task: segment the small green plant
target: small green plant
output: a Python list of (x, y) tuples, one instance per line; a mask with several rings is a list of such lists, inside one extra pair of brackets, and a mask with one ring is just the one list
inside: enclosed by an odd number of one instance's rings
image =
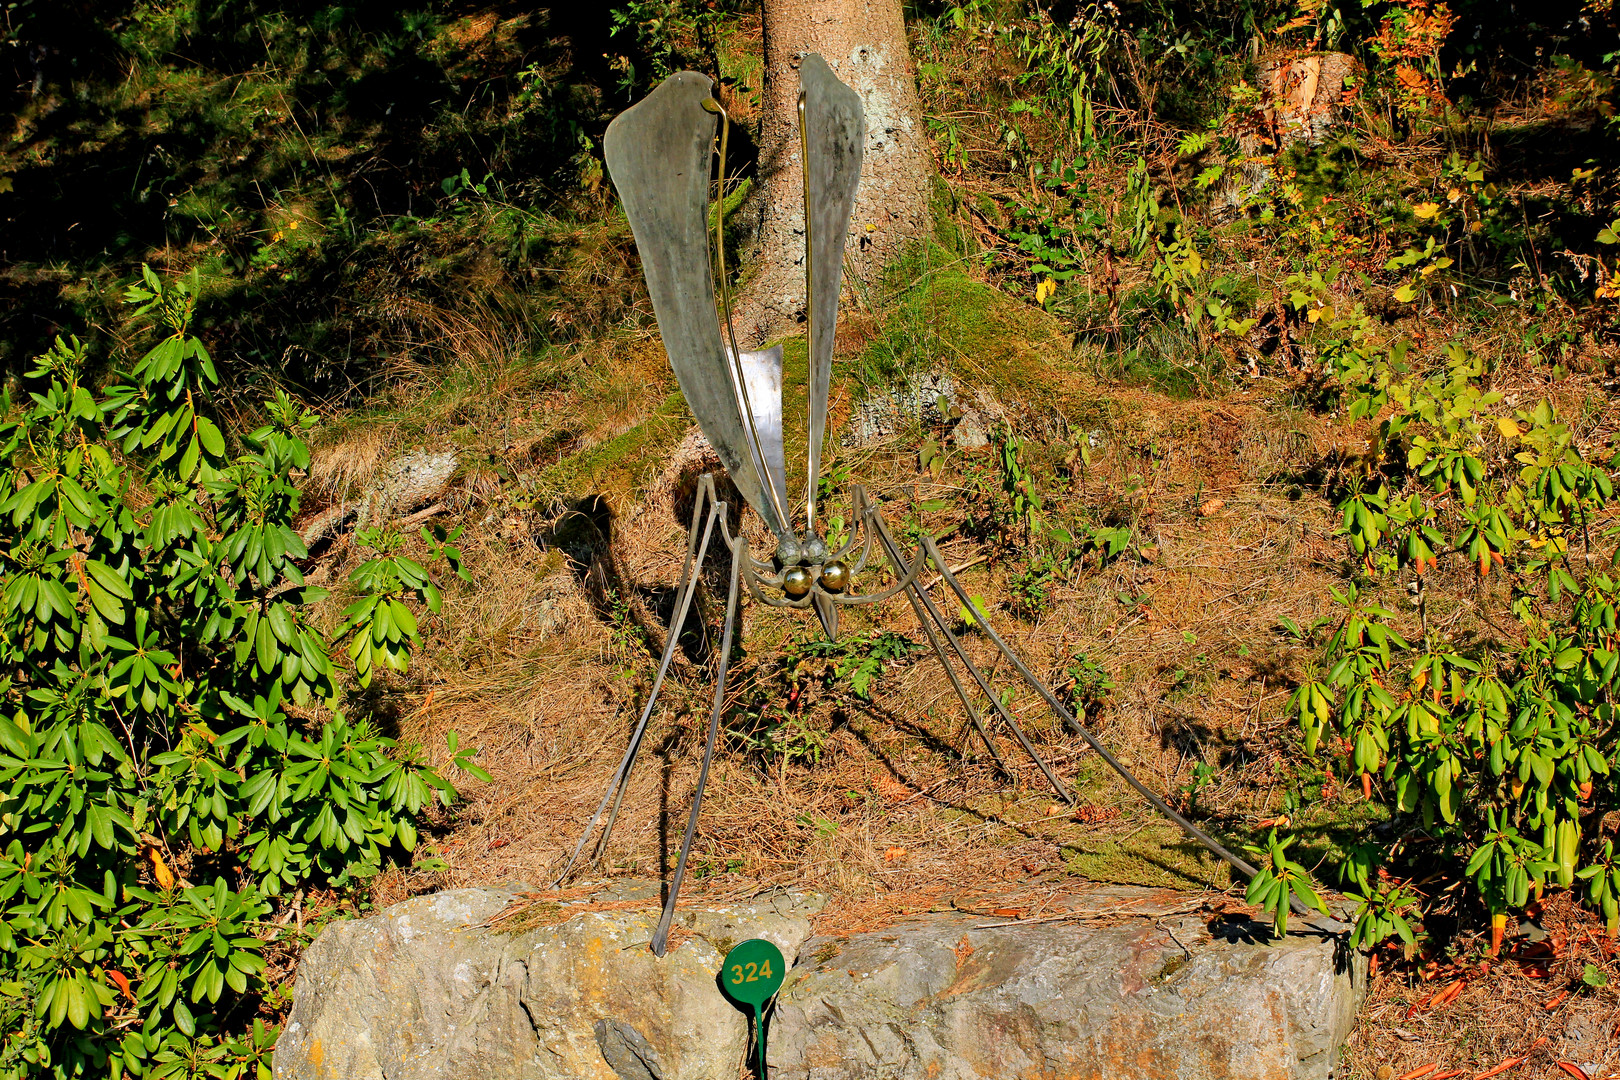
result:
[(1264, 847), (1245, 846), (1259, 863), (1259, 872), (1251, 879), (1246, 894), (1246, 901), (1272, 914), (1274, 919), (1273, 936), (1279, 939), (1286, 935), (1291, 898), (1296, 897), (1309, 907), (1327, 914), (1326, 906), (1314, 889), (1310, 873), (1306, 868), (1288, 858), (1287, 849), (1295, 840), (1291, 837), (1286, 840), (1279, 839), (1273, 828), (1269, 833)]
[(807, 814), (796, 815), (795, 821), (800, 827), (811, 830), (815, 839), (820, 840), (828, 839), (836, 835), (838, 831), (838, 824), (832, 820)]
[(887, 666), (905, 664), (921, 647), (902, 635), (888, 631), (872, 632), (830, 641), (819, 638), (792, 642), (769, 676), (754, 683), (743, 710), (744, 720), (732, 726), (728, 734), (744, 749), (774, 763), (783, 779), (790, 764), (819, 764), (830, 735), (812, 716), (810, 706), (818, 696), (850, 694), (859, 701), (870, 701), (875, 684)]
[(1189, 779), (1180, 790), (1187, 807), (1195, 806), (1199, 795), (1208, 787), (1214, 783), (1217, 773), (1213, 767), (1201, 760), (1193, 763)]
[(835, 642), (822, 640), (807, 642), (798, 649), (801, 663), (819, 661), (831, 667), (831, 680), (847, 684), (849, 690), (859, 699), (870, 701), (872, 686), (887, 665), (907, 662), (922, 647), (900, 634), (890, 631), (879, 631), (861, 635), (853, 635)]
[(1013, 599), (1012, 607), (1014, 612), (1021, 617), (1030, 619), (1037, 618), (1049, 608), (1051, 600), (1050, 594), (1057, 571), (1043, 559), (1032, 559), (1027, 566), (1008, 575), (1007, 583)]
[(1620, 860), (1616, 856), (1613, 840), (1605, 840), (1602, 848), (1591, 864), (1578, 872), (1576, 876), (1586, 881), (1589, 901), (1603, 915), (1608, 936), (1613, 939), (1620, 930)]
[(1419, 908), (1419, 898), (1400, 883), (1381, 878), (1377, 865), (1379, 853), (1376, 845), (1368, 843), (1352, 847), (1340, 865), (1339, 875), (1348, 895), (1358, 903), (1350, 942), (1353, 947), (1369, 949), (1376, 948), (1392, 937), (1398, 937), (1409, 959), (1417, 953), (1417, 939), (1409, 917)]
[[(707, 46), (712, 47), (712, 37), (724, 12), (724, 5), (678, 0), (620, 0), (607, 11), (612, 24), (611, 37), (637, 56), (621, 55), (620, 90), (628, 95), (632, 91), (655, 84), (681, 68), (686, 59)], [(641, 59), (643, 70), (636, 70), (635, 59)]]
[(1002, 524), (1027, 545), (1033, 536), (1043, 531), (1045, 523), (1045, 504), (1034, 475), (1026, 466), (1023, 460), (1024, 441), (1009, 429), (1002, 432), (997, 451), (1000, 468), (1002, 493), (1005, 501), (1002, 507)]
[(969, 604), (958, 603), (958, 617), (964, 626), (971, 629), (981, 627), (987, 620), (986, 611), (988, 607), (980, 594), (975, 593), (969, 595)]
[(1064, 668), (1064, 674), (1068, 679), (1063, 691), (1068, 703), (1080, 720), (1095, 717), (1108, 702), (1116, 686), (1107, 670), (1085, 652), (1074, 652)]

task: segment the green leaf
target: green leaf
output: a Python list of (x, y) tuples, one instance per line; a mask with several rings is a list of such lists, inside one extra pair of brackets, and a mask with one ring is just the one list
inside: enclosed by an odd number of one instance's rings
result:
[(108, 593), (123, 600), (132, 600), (135, 596), (122, 575), (101, 561), (94, 559), (85, 559), (83, 565), (89, 577)]
[(205, 417), (196, 417), (196, 433), (204, 448), (211, 456), (220, 457), (224, 455), (225, 447), (223, 436), (213, 421)]
[(260, 670), (268, 674), (274, 673), (281, 659), (281, 652), (272, 629), (270, 618), (259, 619), (255, 635), (256, 660)]

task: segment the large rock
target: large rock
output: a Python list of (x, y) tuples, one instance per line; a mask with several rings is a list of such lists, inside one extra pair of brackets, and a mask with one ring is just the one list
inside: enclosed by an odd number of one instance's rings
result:
[(366, 920), (331, 925), (300, 962), (294, 1008), (274, 1057), (277, 1080), (474, 1078), (478, 1080), (729, 1080), (738, 1076), (749, 1038), (744, 1015), (720, 994), (716, 977), (725, 951), (750, 936), (772, 939), (792, 966), (769, 1026), (773, 1080), (945, 1080), (1084, 1077), (1327, 1078), (1358, 1003), (1365, 967), (1333, 930), (1302, 928), (1278, 944), (1265, 943), (1268, 928), (1240, 916), (1213, 916), (1189, 898), (1161, 890), (1096, 888), (956, 905), (987, 913), (935, 912), (869, 932), (810, 938), (810, 920), (821, 900), (800, 894), (681, 911), (669, 955), (660, 961), (646, 948), (657, 913), (657, 886), (633, 886), (561, 903), (496, 889), (461, 890), (408, 901)]
[(353, 518), (357, 529), (386, 524), (400, 515), (441, 497), (446, 492), (460, 465), (460, 454), (454, 450), (433, 451), (416, 450), (401, 455), (384, 464), (372, 478), (359, 498), (340, 501), (301, 523), (299, 536), (308, 548), (334, 534)]
[[(1007, 925), (1008, 919), (939, 914), (841, 940), (814, 938), (804, 944), (802, 962), (781, 995), (770, 1037), (777, 1080), (968, 1080), (974, 1078), (1049, 1080), (1144, 1077), (1326, 1079), (1352, 1026), (1365, 976), (1364, 960), (1348, 951), (1338, 934), (1300, 927), (1280, 943), (1266, 943), (1269, 927), (1244, 918), (1211, 920), (1207, 914), (1167, 914), (1178, 906), (1151, 890), (1110, 888), (1067, 899), (1087, 920)], [(1117, 925), (1096, 925), (1112, 908), (1121, 914)]]

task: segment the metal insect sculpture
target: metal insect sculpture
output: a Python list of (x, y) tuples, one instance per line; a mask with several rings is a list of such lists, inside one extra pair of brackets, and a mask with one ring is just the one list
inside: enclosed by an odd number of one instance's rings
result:
[[(905, 596), (976, 732), (1004, 776), (1011, 772), (952, 661), (953, 657), (1064, 803), (1075, 799), (1002, 703), (919, 578), (928, 566), (970, 611), (975, 608), (930, 536), (908, 557), (861, 486), (853, 487), (849, 539), (832, 551), (817, 526), (817, 503), (844, 248), (861, 168), (866, 123), (859, 94), (840, 81), (820, 55), (808, 54), (801, 61), (798, 113), (804, 181), (808, 335), (808, 446), (802, 519), (788, 490), (784, 450), (781, 346), (747, 352), (737, 349), (722, 243), (728, 120), (706, 75), (678, 72), (608, 125), (605, 158), (641, 255), (644, 274), (669, 360), (688, 405), (735, 486), (776, 538), (776, 549), (764, 560), (754, 554), (709, 474), (700, 478), (671, 627), (647, 700), (614, 777), (557, 881), (569, 878), (599, 823), (602, 827), (590, 861), (601, 859), (634, 765), (716, 535), (731, 555), (715, 690), (700, 771), (672, 880), (651, 947), (662, 957), (690, 853), (723, 713), (728, 672), (743, 590), (764, 606), (814, 611), (830, 639), (837, 636), (840, 609)], [(1072, 733), (1082, 738), (1145, 799), (1195, 840), (1248, 877), (1257, 871), (1175, 811), (1111, 755), (979, 614), (974, 622)], [(892, 572), (892, 582), (876, 592), (860, 592), (859, 578), (881, 562)], [(720, 182), (711, 256), (708, 226), (712, 163), (717, 157)]]

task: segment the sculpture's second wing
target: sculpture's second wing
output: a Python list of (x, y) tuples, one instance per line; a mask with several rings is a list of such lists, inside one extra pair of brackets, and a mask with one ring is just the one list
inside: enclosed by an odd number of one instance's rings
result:
[(634, 234), (657, 321), (670, 362), (690, 409), (740, 492), (779, 538), (788, 530), (765, 490), (739, 402), (739, 393), (722, 340), (716, 309), (707, 238), (708, 190), (716, 117), (702, 107), (712, 90), (712, 81), (699, 73), (681, 72), (671, 76), (642, 101), (617, 117), (608, 127), (604, 141), (605, 160)]
[(865, 135), (865, 119), (860, 94), (841, 82), (819, 54), (805, 55), (799, 68), (804, 99), (804, 141), (806, 157), (806, 214), (810, 244), (809, 291), (809, 448), (807, 475), (812, 494), (818, 480), (827, 409), (843, 255), (861, 169)]

